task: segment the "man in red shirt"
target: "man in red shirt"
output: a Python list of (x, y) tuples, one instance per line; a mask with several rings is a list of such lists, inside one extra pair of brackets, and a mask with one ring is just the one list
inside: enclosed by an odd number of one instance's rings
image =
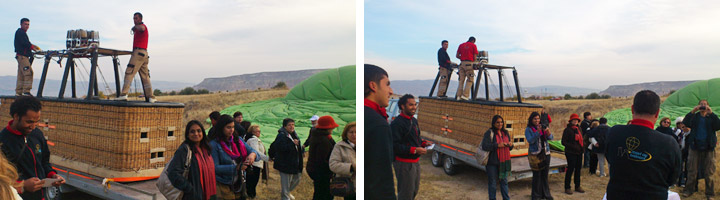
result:
[[(457, 51), (456, 57), (461, 60), (459, 68), (459, 84), (456, 96), (457, 95), (459, 99), (468, 100), (470, 95), (471, 88), (473, 85), (475, 73), (474, 72), (473, 64), (475, 64), (475, 59), (478, 55), (478, 51), (476, 45), (474, 44), (476, 40), (472, 35), (467, 42), (460, 45)], [(463, 82), (466, 84), (463, 86)]]
[(143, 17), (141, 13), (137, 12), (133, 14), (133, 20), (135, 25), (131, 29), (133, 36), (134, 34), (133, 47), (133, 51), (128, 65), (125, 74), (124, 84), (119, 97), (114, 100), (127, 100), (129, 89), (135, 74), (139, 72), (144, 91), (144, 95), (148, 97), (148, 102), (154, 103), (156, 100), (153, 94), (148, 67), (149, 60), (149, 56), (147, 52), (148, 38), (148, 30), (146, 26), (142, 21)]

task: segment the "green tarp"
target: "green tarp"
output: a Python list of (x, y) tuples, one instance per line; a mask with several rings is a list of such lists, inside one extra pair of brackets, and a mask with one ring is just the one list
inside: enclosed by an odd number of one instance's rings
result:
[(340, 140), (342, 131), (345, 125), (356, 120), (355, 81), (355, 65), (328, 70), (315, 74), (294, 87), (286, 97), (231, 106), (221, 111), (221, 114), (227, 114), (231, 115), (237, 111), (243, 112), (244, 121), (249, 121), (254, 125), (260, 125), (261, 132), (262, 134), (260, 138), (264, 143), (266, 148), (269, 148), (271, 142), (275, 139), (278, 129), (281, 128), (283, 119), (287, 118), (291, 118), (295, 120), (296, 130), (303, 143), (307, 137), (311, 126), (309, 119), (314, 115), (322, 116), (329, 115), (333, 117), (335, 121), (340, 127), (334, 129), (332, 135), (336, 141)]
[(305, 80), (291, 90), (286, 97), (286, 99), (292, 99), (312, 101), (317, 100), (355, 100), (355, 87), (356, 83), (355, 70), (355, 66), (353, 65), (323, 71), (318, 73)]
[[(720, 109), (720, 78), (714, 78), (714, 79), (698, 81), (690, 84), (683, 88), (675, 92), (666, 99), (660, 106), (661, 111), (655, 126), (659, 125), (659, 121), (664, 117), (669, 117), (672, 121), (672, 126), (675, 127), (675, 119), (678, 117), (683, 117), (695, 107), (701, 99), (706, 99), (714, 111)], [(627, 124), (628, 121), (632, 119), (631, 108), (624, 108), (608, 112), (604, 117), (608, 119), (608, 125)]]

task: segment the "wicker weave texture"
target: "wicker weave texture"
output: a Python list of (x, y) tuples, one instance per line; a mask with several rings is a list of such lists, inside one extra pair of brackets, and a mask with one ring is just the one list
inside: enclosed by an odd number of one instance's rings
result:
[[(55, 129), (41, 128), (49, 142), (55, 145), (48, 145), (52, 154), (67, 159), (110, 170), (123, 172), (162, 168), (170, 159), (184, 139), (184, 133), (181, 126), (184, 107), (127, 107), (95, 104), (53, 101), (41, 99), (43, 106), (40, 123), (44, 123), (55, 126)], [(10, 98), (1, 98), (0, 103), (0, 123), (6, 124), (12, 119), (9, 115), (9, 108), (14, 99)]]
[(491, 120), (494, 115), (498, 115), (502, 116), (506, 123), (506, 128), (513, 139), (517, 149), (527, 149), (528, 145), (524, 135), (524, 131), (527, 123), (527, 119), (532, 112), (540, 112), (541, 108), (518, 106), (503, 106), (471, 103), (458, 101), (427, 98), (420, 98), (420, 100), (417, 117), (421, 129), (435, 135), (452, 139), (462, 143), (477, 146), (482, 142), (483, 134), (490, 128)]

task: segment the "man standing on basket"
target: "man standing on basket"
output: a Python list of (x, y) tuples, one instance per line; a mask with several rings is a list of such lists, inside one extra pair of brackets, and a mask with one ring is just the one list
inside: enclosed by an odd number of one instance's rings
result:
[(127, 100), (130, 86), (136, 73), (139, 73), (143, 87), (144, 95), (149, 97), (149, 102), (154, 103), (156, 100), (153, 93), (148, 66), (149, 60), (149, 56), (147, 51), (148, 41), (148, 31), (147, 27), (143, 22), (143, 17), (141, 13), (137, 12), (133, 15), (134, 25), (131, 29), (134, 36), (133, 43), (133, 51), (125, 73), (125, 75), (123, 87), (119, 97), (114, 100)]
[(460, 45), (456, 53), (456, 57), (461, 60), (459, 68), (459, 83), (458, 89), (456, 95), (458, 99), (469, 100), (470, 92), (474, 82), (474, 69), (475, 59), (479, 53), (475, 44), (476, 39), (474, 37), (470, 37), (468, 41)]

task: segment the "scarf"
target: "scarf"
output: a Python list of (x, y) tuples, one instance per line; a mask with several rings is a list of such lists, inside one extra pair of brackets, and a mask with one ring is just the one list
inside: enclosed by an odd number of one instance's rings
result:
[(572, 126), (572, 127), (575, 131), (576, 132), (575, 136), (575, 140), (578, 141), (578, 142), (582, 148), (584, 146), (583, 143), (583, 136), (582, 136), (580, 131), (578, 127), (579, 126)]
[(212, 158), (207, 150), (196, 146), (195, 149), (194, 155), (198, 163), (200, 175), (200, 180), (201, 186), (203, 193), (203, 199), (206, 200), (210, 199), (210, 197), (216, 194), (216, 189), (215, 171), (214, 162)]
[(541, 152), (546, 149), (547, 137), (549, 134), (547, 131), (538, 129), (539, 128), (535, 126), (531, 126), (532, 133), (533, 132), (539, 132), (540, 135), (539, 140), (539, 146), (538, 153)]
[(388, 116), (385, 108), (384, 107), (380, 107), (379, 104), (368, 99), (364, 99), (364, 106), (368, 107), (372, 109), (382, 116), (386, 119), (388, 118)]
[[(224, 151), (230, 156), (232, 160), (236, 160), (238, 158), (245, 158), (247, 155), (247, 151), (245, 146), (243, 142), (238, 141), (237, 143), (233, 142), (234, 140), (234, 136), (230, 136), (230, 143), (234, 145), (230, 145), (232, 148), (232, 150), (228, 147), (226, 143), (221, 139), (220, 138), (220, 143)], [(240, 147), (238, 151), (238, 146)]]
[[(510, 148), (508, 147), (498, 145), (497, 154), (498, 154), (499, 166), (498, 170), (499, 172), (499, 177), (500, 179), (504, 179), (511, 175), (511, 167), (510, 152)], [(498, 130), (496, 134), (496, 140), (497, 144), (506, 143), (504, 142), (509, 142), (509, 139), (507, 133), (503, 133), (503, 131), (499, 130)]]

